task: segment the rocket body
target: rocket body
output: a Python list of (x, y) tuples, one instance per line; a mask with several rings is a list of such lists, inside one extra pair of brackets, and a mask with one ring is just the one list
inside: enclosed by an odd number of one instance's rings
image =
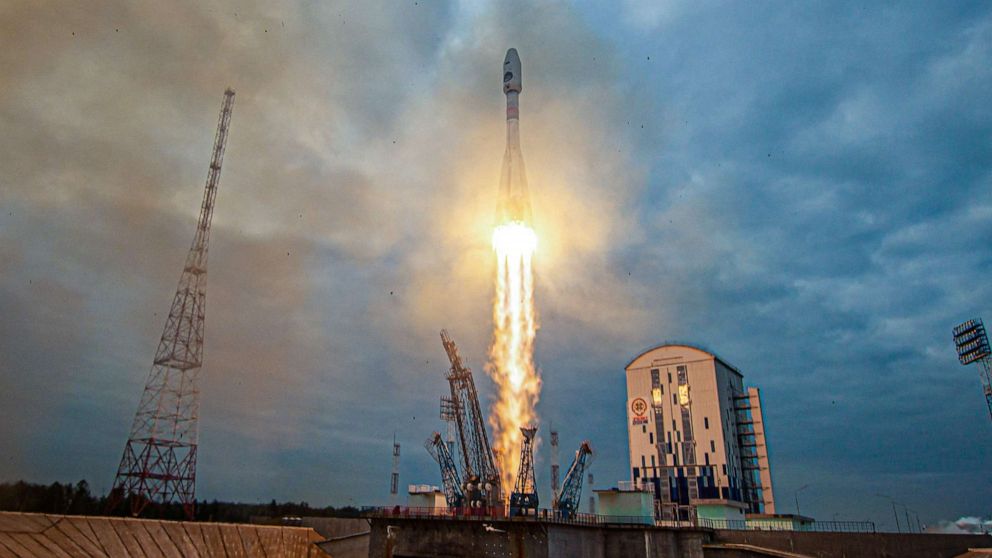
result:
[(503, 66), (503, 90), (506, 96), (507, 107), (506, 112), (507, 131), (506, 136), (506, 147), (502, 166), (497, 209), (497, 224), (516, 222), (530, 224), (531, 218), (531, 209), (525, 169), (519, 138), (519, 95), (522, 89), (521, 72), (521, 64), (516, 49), (511, 48), (507, 52)]

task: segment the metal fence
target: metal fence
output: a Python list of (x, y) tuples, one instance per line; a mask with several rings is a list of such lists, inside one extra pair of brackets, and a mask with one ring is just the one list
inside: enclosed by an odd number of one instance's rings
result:
[(509, 516), (504, 508), (440, 508), (396, 506), (392, 507), (362, 507), (362, 515), (366, 517), (381, 518), (413, 518), (490, 521), (494, 520), (550, 523), (580, 525), (654, 525), (653, 518), (638, 516), (610, 516), (594, 514), (578, 513), (566, 517), (556, 510), (548, 509), (539, 509), (534, 513), (526, 515)]
[(787, 517), (779, 519), (763, 519), (755, 521), (707, 519), (703, 518), (679, 521), (656, 521), (650, 516), (622, 516), (579, 513), (566, 517), (556, 510), (548, 509), (538, 509), (536, 514), (509, 516), (504, 508), (443, 508), (395, 506), (391, 507), (362, 507), (362, 516), (372, 518), (415, 518), (449, 520), (535, 522), (574, 525), (607, 526), (629, 526), (634, 527), (655, 526), (677, 528), (699, 528), (731, 530), (875, 533), (875, 524), (870, 521), (829, 521), (819, 522), (807, 521), (799, 522)]

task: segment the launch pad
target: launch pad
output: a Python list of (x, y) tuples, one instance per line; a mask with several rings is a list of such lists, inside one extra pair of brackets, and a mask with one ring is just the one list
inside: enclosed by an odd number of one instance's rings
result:
[(606, 524), (585, 524), (573, 521), (537, 520), (529, 518), (501, 519), (484, 518), (424, 517), (393, 515), (385, 511), (367, 513), (370, 524), (369, 558), (431, 557), (625, 558), (633, 556), (655, 558), (812, 558), (886, 558), (897, 556), (905, 558), (965, 557), (970, 549), (987, 547), (989, 538), (984, 535), (767, 531), (743, 531), (702, 528), (679, 528), (610, 523)]

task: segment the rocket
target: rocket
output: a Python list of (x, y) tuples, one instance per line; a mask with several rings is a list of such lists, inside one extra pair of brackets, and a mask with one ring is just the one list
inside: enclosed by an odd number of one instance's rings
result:
[(521, 63), (516, 49), (510, 48), (506, 54), (503, 65), (503, 90), (506, 96), (506, 121), (507, 125), (506, 146), (502, 166), (497, 209), (497, 224), (515, 222), (530, 224), (531, 218), (531, 209), (525, 169), (519, 141), (519, 95), (522, 89), (521, 72)]

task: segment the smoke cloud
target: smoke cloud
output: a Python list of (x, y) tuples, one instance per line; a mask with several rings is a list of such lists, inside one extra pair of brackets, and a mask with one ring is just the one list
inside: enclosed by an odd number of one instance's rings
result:
[[(594, 470), (599, 484), (629, 478), (622, 367), (639, 351), (672, 338), (704, 344), (743, 370), (746, 381), (761, 386), (779, 500), (806, 483), (804, 514), (885, 517), (887, 504), (850, 496), (881, 491), (937, 517), (957, 517), (992, 500), (983, 472), (992, 448), (973, 439), (987, 418), (974, 372), (956, 365), (948, 334), (955, 322), (990, 313), (991, 287), (978, 279), (992, 273), (990, 179), (992, 16), (985, 5), (935, 11), (924, 6), (698, 6), (678, 3), (434, 2), (333, 3), (208, 1), (168, 7), (155, 2), (41, 3), (17, 0), (0, 5), (0, 386), (1, 478), (41, 481), (88, 479), (96, 490), (109, 488), (194, 227), (223, 89), (231, 85), (237, 95), (211, 239), (198, 487), (200, 498), (305, 500), (318, 504), (376, 503), (386, 500), (393, 433), (403, 445), (401, 483), (437, 482), (437, 470), (420, 444), (435, 429), (446, 364), (437, 331), (448, 327), (474, 370), (487, 407), (493, 390), (482, 370), (490, 340), (493, 264), (490, 240), (504, 137), (500, 63), (507, 47), (518, 48), (524, 67), (520, 130), (540, 244), (534, 257), (539, 324), (535, 356), (542, 373), (541, 423), (560, 429), (563, 458), (588, 437), (599, 453)], [(543, 445), (536, 475), (545, 499), (548, 475)]]
[(971, 516), (966, 516), (954, 521), (941, 520), (935, 525), (927, 528), (925, 532), (932, 533), (959, 534), (988, 534), (992, 533), (992, 520), (983, 520), (982, 518)]

